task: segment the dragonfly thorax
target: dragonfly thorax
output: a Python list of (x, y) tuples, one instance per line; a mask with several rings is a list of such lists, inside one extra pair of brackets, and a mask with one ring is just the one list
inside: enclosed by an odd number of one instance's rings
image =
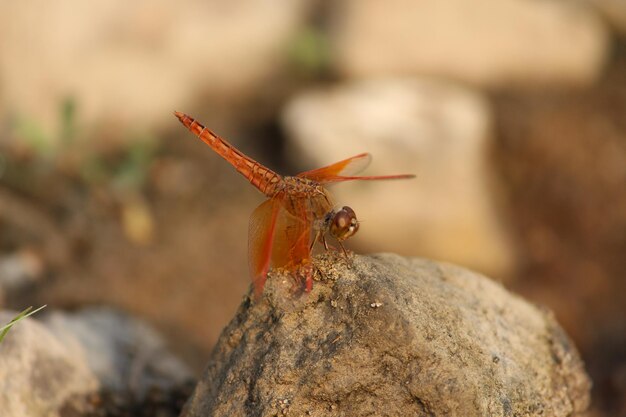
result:
[(319, 195), (325, 195), (326, 193), (322, 186), (317, 182), (306, 178), (286, 176), (285, 175), (283, 183), (284, 185), (282, 190), (289, 194), (296, 195), (310, 196)]

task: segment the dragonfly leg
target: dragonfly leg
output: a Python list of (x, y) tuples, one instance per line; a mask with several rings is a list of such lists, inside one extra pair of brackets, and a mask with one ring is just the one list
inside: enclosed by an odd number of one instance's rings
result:
[(324, 242), (325, 245), (325, 242), (323, 234), (319, 231), (318, 230), (309, 248), (309, 252), (311, 252), (312, 251), (315, 244), (321, 236), (321, 238)]
[(346, 262), (349, 266), (353, 266), (353, 260), (350, 256), (348, 252), (345, 248), (341, 241), (337, 241), (340, 246), (343, 253), (344, 258)]
[(339, 241), (337, 241), (347, 261), (348, 257), (349, 259), (348, 254), (344, 246), (341, 242), (341, 241), (337, 240)]

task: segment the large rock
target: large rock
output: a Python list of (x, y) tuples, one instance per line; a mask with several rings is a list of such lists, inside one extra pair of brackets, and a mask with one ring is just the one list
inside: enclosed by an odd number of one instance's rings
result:
[(48, 137), (54, 137), (59, 127), (59, 109), (63, 100), (72, 96), (77, 102), (81, 126), (101, 126), (108, 123), (127, 128), (171, 124), (171, 110), (188, 108), (202, 98), (212, 97), (221, 102), (249, 97), (278, 69), (286, 57), (285, 45), (306, 17), (310, 0), (252, 2), (247, 0), (221, 1), (193, 0), (182, 4), (169, 0), (142, 0), (129, 3), (122, 0), (95, 0), (87, 4), (77, 0), (59, 0), (53, 4), (44, 0), (0, 2), (0, 108), (43, 127)]
[[(97, 379), (90, 369), (84, 354), (69, 350), (62, 340), (35, 320), (28, 317), (13, 326), (0, 346), (0, 416), (13, 417), (52, 417), (59, 416), (59, 410), (69, 401), (76, 397), (84, 396), (97, 390), (99, 386)], [(8, 323), (17, 313), (2, 311), (0, 315), (0, 324)]]
[(390, 255), (351, 258), (348, 263), (332, 254), (316, 260), (321, 278), (309, 295), (293, 297), (293, 279), (275, 272), (270, 275), (263, 298), (256, 302), (246, 299), (232, 321), (222, 334), (205, 372), (181, 416), (187, 417), (212, 416), (383, 416), (580, 416), (588, 407), (590, 383), (575, 349), (549, 312), (536, 308), (485, 277), (451, 265)]
[(383, 181), (339, 184), (331, 189), (338, 203), (351, 206), (361, 220), (365, 221), (352, 242), (369, 251), (387, 250), (408, 255), (417, 255), (466, 265), (497, 277), (506, 276), (514, 262), (514, 251), (494, 203), (494, 186), (497, 182), (489, 165), (489, 153), (492, 136), (492, 115), (488, 102), (476, 91), (448, 83), (425, 79), (380, 79), (344, 84), (328, 90), (316, 90), (296, 96), (285, 108), (283, 120), (289, 139), (289, 153), (294, 161), (308, 161), (303, 170), (325, 165), (362, 152), (371, 152), (374, 160), (366, 175), (406, 173), (416, 173), (418, 178), (408, 181)]
[(580, 2), (553, 0), (538, 1), (520, 0), (456, 0), (434, 1), (392, 0), (383, 2), (375, 0), (342, 0), (335, 18), (334, 42), (338, 69), (348, 76), (427, 74), (447, 77), (488, 86), (502, 86), (510, 83), (535, 84), (547, 83), (585, 85), (594, 81), (600, 73), (609, 49), (609, 38), (607, 29), (591, 8), (581, 6)]

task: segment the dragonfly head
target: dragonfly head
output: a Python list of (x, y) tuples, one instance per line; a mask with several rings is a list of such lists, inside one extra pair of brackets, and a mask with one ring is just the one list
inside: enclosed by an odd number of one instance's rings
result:
[(342, 241), (347, 239), (354, 235), (359, 229), (359, 223), (356, 217), (354, 210), (347, 206), (345, 206), (336, 212), (331, 213), (329, 228), (330, 234), (338, 240)]

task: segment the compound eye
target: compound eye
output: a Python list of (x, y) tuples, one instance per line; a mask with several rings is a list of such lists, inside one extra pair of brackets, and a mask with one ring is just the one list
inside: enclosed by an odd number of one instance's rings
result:
[(358, 231), (359, 225), (355, 212), (349, 206), (344, 206), (341, 210), (337, 211), (332, 220), (330, 226), (330, 232), (337, 240), (342, 241), (347, 239), (353, 235)]

